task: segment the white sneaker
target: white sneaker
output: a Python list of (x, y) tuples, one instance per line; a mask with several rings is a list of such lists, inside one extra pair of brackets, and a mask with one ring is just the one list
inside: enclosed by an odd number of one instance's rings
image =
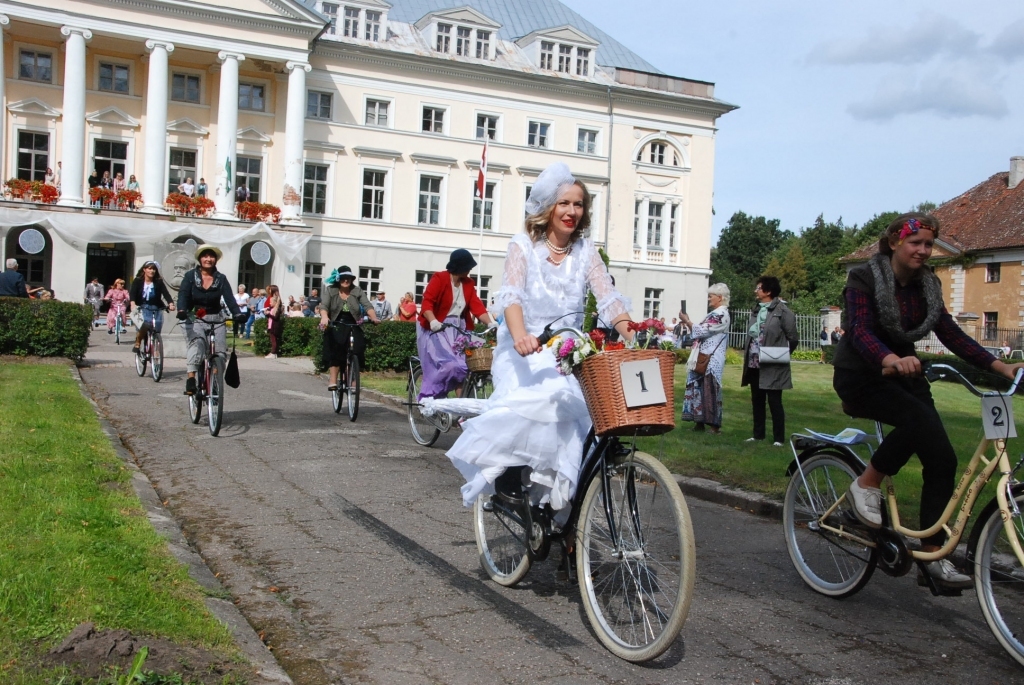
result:
[(783, 443), (781, 442), (773, 442), (773, 447), (783, 447)]
[(973, 580), (968, 576), (959, 572), (953, 564), (947, 559), (939, 560), (925, 563), (924, 565), (928, 573), (936, 583), (947, 587), (964, 588), (970, 588), (973, 584)]
[(278, 357), (278, 355), (271, 353), (265, 356), (266, 359), (277, 359)]
[(759, 440), (757, 439), (752, 437), (746, 439), (745, 442), (755, 442)]
[(854, 479), (849, 487), (848, 494), (848, 499), (855, 515), (863, 524), (871, 528), (880, 528), (882, 524), (881, 508), (882, 494), (880, 488), (866, 488), (859, 485), (858, 481)]

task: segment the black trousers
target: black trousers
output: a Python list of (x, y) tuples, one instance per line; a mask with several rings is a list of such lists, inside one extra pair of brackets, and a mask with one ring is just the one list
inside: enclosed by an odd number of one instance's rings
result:
[[(923, 378), (890, 379), (854, 370), (835, 368), (833, 386), (842, 401), (856, 409), (859, 414), (881, 422), (892, 427), (871, 459), (872, 466), (886, 475), (896, 475), (916, 451), (921, 462), (923, 482), (920, 515), (920, 525), (922, 530), (932, 526), (940, 518), (954, 491), (958, 461), (931, 395), (929, 383)], [(946, 536), (941, 532), (921, 541), (925, 544), (942, 545)]]
[(753, 420), (753, 437), (758, 440), (763, 440), (766, 436), (766, 401), (771, 413), (773, 428), (773, 441), (782, 443), (786, 442), (785, 427), (785, 414), (782, 402), (782, 390), (762, 390), (759, 386), (759, 369), (747, 369), (747, 375), (750, 383)]

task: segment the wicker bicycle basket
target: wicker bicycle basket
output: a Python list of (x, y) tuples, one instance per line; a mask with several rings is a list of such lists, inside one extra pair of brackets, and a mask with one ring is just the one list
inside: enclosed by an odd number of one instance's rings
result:
[[(585, 359), (574, 372), (580, 383), (597, 436), (649, 436), (662, 434), (675, 429), (674, 415), (673, 383), (675, 356), (672, 352), (654, 349), (642, 350), (606, 351)], [(632, 408), (626, 406), (619, 366), (624, 362), (639, 361), (653, 358), (658, 360), (666, 399), (665, 403)]]
[(466, 349), (466, 359), (468, 368), (472, 372), (489, 372), (491, 367), (493, 352), (493, 348), (483, 347), (472, 349)]

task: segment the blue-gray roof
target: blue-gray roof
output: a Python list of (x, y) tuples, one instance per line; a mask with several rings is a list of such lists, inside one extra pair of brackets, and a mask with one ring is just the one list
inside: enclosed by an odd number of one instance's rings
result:
[(616, 67), (656, 73), (663, 73), (590, 22), (557, 0), (386, 0), (392, 7), (388, 14), (389, 19), (410, 24), (414, 23), (430, 12), (469, 6), (484, 14), (502, 25), (499, 35), (502, 39), (512, 41), (538, 30), (570, 25), (590, 36), (600, 44), (597, 54), (597, 62), (603, 66)]

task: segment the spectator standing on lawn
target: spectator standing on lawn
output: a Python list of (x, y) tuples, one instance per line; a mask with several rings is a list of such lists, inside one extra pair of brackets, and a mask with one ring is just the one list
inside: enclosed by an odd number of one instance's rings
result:
[(694, 422), (693, 431), (705, 431), (705, 425), (712, 434), (720, 434), (723, 416), (722, 380), (731, 321), (729, 313), (730, 293), (728, 286), (717, 282), (708, 289), (708, 301), (711, 311), (698, 323), (693, 323), (685, 312), (680, 312), (679, 317), (681, 322), (692, 329), (693, 343), (687, 365), (687, 378), (681, 420)]
[(249, 301), (249, 318), (246, 323), (245, 338), (250, 340), (251, 336), (251, 330), (257, 318), (257, 314), (262, 304), (260, 301), (260, 296), (261, 292), (259, 288), (254, 287), (252, 290)]
[(303, 312), (304, 316), (311, 317), (316, 316), (321, 302), (319, 295), (319, 290), (315, 288), (310, 290), (310, 294), (304, 301), (305, 308)]
[(246, 286), (243, 284), (239, 284), (235, 296), (235, 301), (239, 308), (239, 312), (247, 317), (246, 321), (242, 322), (238, 321), (237, 319), (233, 321), (233, 336), (237, 339), (245, 332), (248, 326), (249, 310), (249, 296), (246, 292)]
[(288, 308), (286, 315), (289, 318), (303, 318), (304, 316), (302, 309), (298, 302), (293, 302)]
[(409, 322), (415, 321), (417, 316), (417, 308), (412, 293), (408, 292), (401, 297), (396, 317), (398, 321)]
[(383, 291), (378, 292), (374, 301), (373, 306), (379, 320), (382, 321), (386, 321), (391, 319), (393, 315), (391, 304), (386, 301), (386, 293)]
[(778, 278), (766, 275), (758, 279), (754, 294), (758, 300), (749, 317), (747, 331), (748, 335), (740, 387), (750, 385), (753, 417), (753, 435), (747, 442), (764, 440), (766, 435), (766, 401), (770, 409), (773, 426), (773, 446), (782, 447), (785, 441), (785, 416), (782, 401), (782, 390), (793, 388), (789, 356), (795, 349), (799, 341), (794, 313), (779, 298), (781, 287)]
[(100, 306), (104, 296), (104, 288), (99, 282), (99, 278), (94, 276), (87, 285), (84, 292), (84, 298), (85, 302), (93, 307), (94, 313), (94, 317), (98, 317), (100, 312)]
[(824, 325), (819, 335), (820, 345), (819, 343), (820, 353), (819, 363), (824, 364), (825, 362), (825, 347), (831, 345), (831, 340), (829, 332), (826, 325)]
[(837, 325), (831, 333), (831, 341), (832, 345), (838, 345), (839, 342), (842, 336), (841, 328)]
[(278, 358), (281, 333), (283, 329), (284, 308), (276, 285), (270, 285), (267, 289), (267, 294), (263, 307), (267, 321), (267, 328), (272, 350), (264, 358), (273, 359)]
[(6, 270), (0, 276), (0, 297), (19, 297), (28, 298), (28, 293), (24, 277), (17, 271), (18, 267), (18, 261), (12, 258), (5, 261)]

